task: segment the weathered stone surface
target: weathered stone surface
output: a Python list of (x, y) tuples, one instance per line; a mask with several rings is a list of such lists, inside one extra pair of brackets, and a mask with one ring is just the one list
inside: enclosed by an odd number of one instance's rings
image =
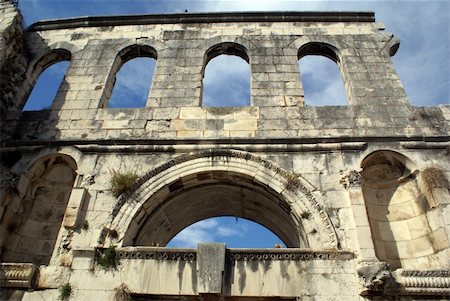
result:
[(222, 294), (223, 276), (225, 269), (225, 244), (200, 243), (198, 246), (197, 255), (198, 287), (198, 294)]
[[(1, 150), (0, 225), (1, 261), (16, 263), (35, 262), (39, 267), (38, 291), (16, 294), (8, 289), (0, 298), (31, 300), (57, 300), (59, 287), (70, 282), (72, 289), (70, 300), (113, 300), (118, 288), (127, 287), (134, 298), (199, 300), (258, 300), (262, 298), (312, 300), (361, 300), (360, 293), (375, 299), (440, 299), (447, 294), (450, 250), (449, 137), (450, 106), (423, 108), (410, 106), (390, 58), (395, 41), (369, 13), (322, 13), (275, 12), (93, 17), (62, 21), (38, 22), (23, 33), (18, 12), (8, 1), (0, 1)], [(163, 247), (182, 229), (198, 220), (226, 215), (250, 219), (270, 229), (287, 245), (286, 249), (229, 250), (223, 245), (200, 244), (198, 249), (173, 249)], [(249, 61), (251, 86), (249, 107), (203, 107), (201, 98), (205, 64), (219, 54), (237, 54)], [(306, 106), (297, 59), (304, 54), (322, 54), (338, 61), (350, 105), (327, 107)], [(115, 76), (123, 61), (144, 54), (157, 59), (157, 67), (145, 108), (107, 108)], [(50, 109), (29, 113), (20, 110), (43, 68), (63, 59), (72, 61)], [(116, 269), (104, 270), (98, 263), (96, 247), (115, 255)], [(111, 194), (113, 173), (131, 176), (119, 196)], [(429, 177), (424, 176), (431, 167), (440, 169)], [(22, 58), (26, 48), (30, 60)]]

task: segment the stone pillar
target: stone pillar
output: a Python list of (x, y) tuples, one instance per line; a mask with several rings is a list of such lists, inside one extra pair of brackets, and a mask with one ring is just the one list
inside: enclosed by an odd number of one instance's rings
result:
[(375, 253), (375, 249), (366, 208), (363, 196), (361, 182), (361, 174), (353, 169), (346, 177), (348, 180), (346, 184), (349, 193), (349, 197), (353, 211), (353, 214), (355, 226), (355, 232), (356, 240), (359, 246), (358, 252), (359, 254), (358, 258), (360, 262), (373, 262), (378, 261)]
[(408, 105), (407, 97), (396, 71), (393, 63), (389, 57), (395, 53), (390, 52), (389, 46), (397, 41), (392, 35), (384, 33), (377, 34), (359, 35), (353, 39), (353, 43), (352, 48), (346, 49), (346, 53), (341, 57), (341, 70), (349, 100), (350, 105), (376, 106), (381, 105)]
[(251, 55), (250, 59), (251, 73), (251, 93), (252, 105), (260, 107), (272, 106), (279, 107), (303, 106), (304, 102), (303, 91), (300, 79), (300, 74), (296, 50), (288, 47), (284, 47), (283, 40), (269, 39), (260, 39), (255, 42), (255, 48), (250, 50)]
[(197, 251), (197, 264), (198, 286), (198, 293), (204, 296), (205, 299), (210, 299), (211, 295), (219, 295), (222, 293), (223, 281), (223, 276), (225, 268), (225, 254), (226, 248), (224, 243), (199, 243)]

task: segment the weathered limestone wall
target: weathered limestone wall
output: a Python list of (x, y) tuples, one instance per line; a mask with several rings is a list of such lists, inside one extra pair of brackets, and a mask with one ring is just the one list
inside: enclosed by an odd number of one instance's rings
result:
[[(23, 33), (22, 22), (22, 17), (11, 1), (7, 0), (0, 0), (0, 14), (1, 18), (0, 23), (0, 105), (0, 116), (3, 120), (9, 110), (17, 110), (19, 107), (15, 100), (18, 99), (17, 95), (17, 86), (23, 81), (27, 65), (24, 55)], [(18, 97), (23, 99), (23, 94)]]
[[(58, 29), (51, 25), (38, 24), (27, 32), (26, 39), (34, 58), (31, 62), (28, 75), (32, 84), (38, 75), (31, 67), (35, 64), (41, 65), (50, 50), (63, 49), (71, 53), (70, 65), (51, 110), (38, 113), (13, 112), (7, 117), (13, 139), (28, 140), (30, 136), (46, 140), (87, 138), (91, 139), (222, 138), (334, 137), (379, 136), (382, 131), (384, 136), (441, 136), (448, 133), (448, 107), (428, 108), (416, 108), (408, 106), (405, 94), (390, 58), (390, 51), (397, 46), (395, 38), (380, 29), (382, 24), (369, 22), (285, 22), (237, 22), (233, 23), (201, 23), (84, 27), (77, 28), (76, 32), (65, 27)], [(208, 50), (223, 44), (221, 51), (226, 54), (229, 48), (248, 56), (251, 69), (251, 108), (205, 108), (200, 106), (203, 71), (208, 59)], [(311, 43), (320, 43), (330, 48), (336, 55), (351, 107), (304, 107), (303, 91), (298, 68), (299, 51), (316, 54), (310, 47)], [(114, 74), (118, 68), (116, 61), (119, 53), (136, 47), (154, 49), (157, 54), (157, 66), (146, 108), (121, 110), (103, 108), (112, 89)], [(28, 95), (32, 86), (25, 83), (23, 95)], [(60, 55), (54, 55), (54, 62), (64, 58)], [(25, 103), (27, 97), (21, 97), (21, 105)], [(21, 126), (15, 129), (19, 117)]]
[[(1, 126), (2, 183), (0, 210), (0, 232), (1, 260), (23, 264), (3, 266), (0, 285), (8, 288), (0, 297), (7, 300), (23, 295), (23, 300), (57, 299), (59, 287), (69, 282), (73, 288), (72, 300), (111, 300), (115, 289), (125, 283), (134, 295), (156, 300), (160, 295), (182, 295), (197, 298), (212, 291), (198, 291), (197, 279), (202, 273), (193, 263), (165, 258), (165, 245), (181, 229), (196, 221), (220, 215), (231, 215), (251, 219), (269, 228), (284, 240), (288, 247), (300, 247), (313, 257), (255, 258), (251, 251), (245, 252), (247, 260), (233, 260), (225, 253), (224, 273), (229, 276), (222, 297), (278, 297), (308, 300), (343, 300), (363, 300), (367, 296), (401, 296), (407, 300), (447, 296), (449, 283), (450, 200), (448, 179), (450, 175), (449, 142), (450, 106), (420, 108), (410, 106), (390, 58), (399, 44), (369, 13), (304, 14), (300, 13), (197, 14), (108, 18), (98, 17), (37, 23), (25, 31), (25, 42), (30, 54), (25, 81), (10, 91), (17, 106), (9, 107)], [(247, 59), (251, 70), (251, 107), (208, 108), (201, 106), (202, 77), (206, 63), (217, 53), (232, 53)], [(349, 106), (319, 107), (305, 106), (298, 58), (308, 54), (321, 54), (333, 58), (339, 66), (349, 99)], [(146, 107), (133, 109), (109, 109), (107, 103), (120, 64), (140, 51), (157, 58), (157, 65)], [(51, 109), (26, 113), (20, 110), (42, 70), (60, 60), (71, 60)], [(115, 245), (121, 258), (117, 270), (104, 271), (94, 263), (97, 251)], [(114, 171), (120, 173), (134, 172), (138, 178), (118, 196), (111, 193), (111, 178)], [(126, 257), (126, 252), (137, 255), (143, 246), (162, 258), (144, 260)], [(438, 167), (440, 177), (430, 182), (424, 176), (430, 167)], [(17, 288), (37, 288), (35, 292), (25, 293)], [(19, 281), (10, 276), (20, 269)], [(4, 73), (10, 78), (17, 73), (8, 70)], [(13, 54), (18, 56), (23, 49), (14, 49)], [(204, 287), (217, 283), (218, 276)]]

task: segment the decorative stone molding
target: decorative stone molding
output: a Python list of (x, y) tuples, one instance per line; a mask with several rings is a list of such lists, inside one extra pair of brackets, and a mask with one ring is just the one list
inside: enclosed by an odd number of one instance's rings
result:
[(392, 273), (385, 262), (375, 263), (358, 268), (358, 275), (364, 280), (364, 288), (360, 295), (365, 296), (375, 295), (379, 296), (399, 296), (403, 295), (414, 296), (450, 296), (450, 270), (408, 270), (398, 269)]
[(132, 259), (153, 260), (177, 260), (192, 261), (196, 261), (197, 257), (197, 253), (196, 249), (172, 249), (172, 250), (165, 248), (136, 248), (131, 248), (120, 249), (116, 250), (117, 259)]
[(402, 289), (402, 294), (413, 295), (411, 294), (424, 295), (437, 295), (450, 296), (450, 270), (427, 270), (423, 271), (417, 270), (406, 270), (400, 269), (395, 272), (395, 277), (397, 282), (401, 285)]
[[(354, 258), (354, 254), (350, 252), (330, 250), (322, 251), (316, 251), (301, 249), (227, 249), (229, 259), (233, 261), (263, 261), (267, 260), (276, 261), (281, 261), (292, 260), (297, 261), (320, 260), (350, 260)], [(197, 258), (197, 253), (196, 249), (174, 249), (147, 247), (129, 247), (127, 248), (116, 249), (116, 253), (119, 259), (129, 259), (158, 260), (176, 260), (195, 261)]]
[(229, 249), (229, 258), (233, 261), (263, 261), (267, 260), (276, 261), (283, 261), (290, 260), (297, 261), (320, 260), (349, 260), (354, 258), (354, 254), (350, 252), (330, 250), (331, 251), (315, 251), (300, 249)]
[(25, 288), (34, 288), (35, 284), (35, 281), (38, 269), (34, 264), (28, 263), (0, 263), (0, 287)]

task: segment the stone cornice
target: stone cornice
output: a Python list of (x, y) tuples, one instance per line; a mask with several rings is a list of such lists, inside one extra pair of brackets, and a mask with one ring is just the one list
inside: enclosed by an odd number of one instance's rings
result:
[(85, 27), (96, 27), (109, 26), (132, 25), (161, 24), (211, 23), (264, 22), (375, 22), (375, 14), (372, 12), (303, 12), (289, 11), (287, 12), (225, 12), (203, 13), (152, 14), (142, 15), (97, 16), (89, 16), (73, 18), (52, 20), (40, 21), (33, 24), (26, 30), (30, 31), (37, 31)]
[(421, 148), (446, 149), (450, 144), (450, 137), (446, 135), (444, 136), (409, 136), (411, 137), (400, 136), (348, 137), (325, 137), (303, 138), (242, 138), (220, 139), (137, 139), (133, 140), (129, 139), (99, 140), (55, 140), (5, 141), (0, 149), (1, 153), (18, 151), (25, 152), (33, 152), (46, 147), (74, 146), (85, 152), (163, 152), (183, 152), (202, 149), (219, 148), (229, 148), (242, 149), (248, 151), (278, 151), (287, 152), (333, 150), (360, 150), (365, 148), (367, 143), (379, 143), (400, 142), (404, 148)]

